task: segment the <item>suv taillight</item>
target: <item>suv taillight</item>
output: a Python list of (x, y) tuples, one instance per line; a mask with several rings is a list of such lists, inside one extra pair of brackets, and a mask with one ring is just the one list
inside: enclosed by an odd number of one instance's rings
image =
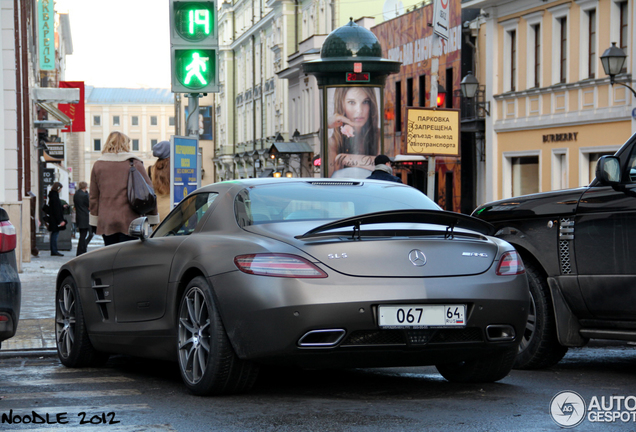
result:
[(16, 248), (17, 237), (15, 228), (10, 221), (2, 221), (0, 224), (0, 253), (10, 252)]
[(502, 254), (496, 272), (497, 275), (507, 276), (510, 275), (517, 275), (525, 273), (525, 268), (521, 258), (516, 251), (509, 251)]

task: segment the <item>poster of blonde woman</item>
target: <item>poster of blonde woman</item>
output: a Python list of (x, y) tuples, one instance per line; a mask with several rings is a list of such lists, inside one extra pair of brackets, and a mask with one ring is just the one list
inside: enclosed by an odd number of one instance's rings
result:
[(374, 157), (381, 153), (380, 104), (380, 87), (363, 87), (357, 86), (355, 87), (339, 87), (327, 89), (328, 175), (332, 177), (342, 177), (365, 178), (374, 170)]

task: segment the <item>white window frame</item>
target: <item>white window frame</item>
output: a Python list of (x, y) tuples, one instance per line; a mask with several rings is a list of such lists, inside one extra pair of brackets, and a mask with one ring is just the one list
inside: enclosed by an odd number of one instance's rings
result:
[[(559, 148), (557, 149), (552, 149), (551, 160), (551, 190), (557, 190), (569, 188), (569, 154), (567, 148)], [(565, 166), (561, 163), (564, 162)]]
[(518, 91), (519, 83), (519, 71), (518, 67), (519, 61), (518, 62), (519, 54), (519, 37), (518, 24), (520, 20), (519, 18), (514, 18), (500, 23), (503, 30), (503, 36), (504, 40), (503, 49), (503, 92), (507, 92), (512, 91), (511, 84), (511, 73), (512, 69), (511, 58), (511, 32), (515, 32), (517, 59), (515, 66), (517, 72), (515, 82), (515, 87)]
[(93, 115), (93, 126), (102, 126), (101, 123), (101, 115)]
[[(131, 126), (139, 126), (139, 116), (131, 116)], [(135, 125), (135, 121), (136, 119), (136, 123)]]
[(512, 192), (512, 184), (511, 180), (512, 176), (512, 158), (525, 157), (538, 157), (538, 190), (542, 192), (542, 165), (541, 150), (534, 150), (530, 151), (524, 151), (506, 152), (502, 153), (502, 199), (511, 198), (513, 197)]
[(589, 21), (589, 13), (591, 10), (595, 10), (596, 26), (596, 50), (597, 58), (595, 64), (595, 78), (599, 78), (599, 71), (598, 62), (600, 61), (599, 42), (599, 4), (598, 0), (576, 0), (580, 8), (580, 19), (579, 26), (581, 33), (579, 59), (579, 79), (582, 80), (589, 79), (588, 57), (590, 42), (588, 37)]
[[(527, 24), (527, 58), (526, 87), (530, 89), (535, 87), (535, 31), (536, 33), (535, 26), (539, 26), (541, 42), (539, 57), (541, 61), (543, 55), (544, 45), (543, 41), (544, 31), (543, 21), (544, 11), (540, 11), (523, 16)], [(541, 77), (544, 67), (544, 63), (542, 60), (540, 64), (539, 80), (538, 78), (540, 88), (543, 84), (542, 75)]]
[(119, 115), (113, 115), (113, 126), (120, 126), (121, 124), (121, 116)]
[(566, 18), (567, 24), (567, 50), (568, 52), (566, 64), (566, 83), (569, 75), (570, 67), (569, 65), (572, 57), (572, 42), (571, 35), (572, 23), (569, 12), (572, 4), (568, 3), (548, 9), (548, 10), (552, 15), (552, 29), (553, 41), (558, 40), (558, 44), (553, 43), (552, 58), (552, 85), (561, 84), (560, 70), (561, 60), (561, 46), (560, 41), (561, 25), (560, 19)]
[[(158, 116), (154, 115), (151, 115), (150, 118), (150, 126), (158, 126)], [(153, 124), (153, 119), (155, 120), (155, 124)]]

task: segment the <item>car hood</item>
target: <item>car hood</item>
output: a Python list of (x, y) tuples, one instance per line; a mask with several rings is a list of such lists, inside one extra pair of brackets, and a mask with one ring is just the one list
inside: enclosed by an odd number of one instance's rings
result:
[(284, 242), (296, 247), (331, 269), (347, 275), (365, 277), (435, 277), (472, 275), (486, 272), (498, 257), (498, 244), (487, 236), (467, 229), (456, 228), (451, 236), (445, 225), (405, 222), (374, 223), (373, 227), (362, 225), (359, 234), (354, 233), (354, 228), (348, 226), (331, 229), (318, 235), (304, 235), (323, 225), (325, 221), (303, 221), (299, 222), (271, 223), (244, 227), (248, 231)]
[(553, 216), (575, 214), (580, 198), (588, 188), (583, 186), (582, 188), (570, 189), (526, 195), (488, 203), (477, 208), (471, 215), (492, 223), (499, 221), (523, 218)]

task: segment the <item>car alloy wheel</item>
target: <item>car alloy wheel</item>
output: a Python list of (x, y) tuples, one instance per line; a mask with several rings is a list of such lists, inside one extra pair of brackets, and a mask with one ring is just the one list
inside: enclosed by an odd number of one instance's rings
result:
[(527, 321), (525, 329), (522, 336), (521, 342), (519, 348), (519, 352), (523, 352), (527, 348), (535, 334), (536, 326), (536, 306), (534, 297), (530, 291), (530, 297), (531, 299), (529, 307), (529, 312)]
[(56, 336), (59, 355), (64, 358), (68, 358), (71, 354), (74, 342), (76, 321), (75, 312), (75, 296), (74, 291), (69, 283), (65, 283), (59, 291), (56, 313)]
[(183, 375), (189, 384), (195, 385), (199, 383), (204, 376), (210, 356), (210, 319), (208, 307), (204, 293), (200, 288), (195, 286), (188, 291), (182, 300), (179, 318), (179, 358)]
[(56, 341), (58, 356), (62, 364), (68, 367), (77, 367), (94, 366), (102, 364), (108, 360), (109, 354), (95, 350), (90, 341), (77, 286), (73, 278), (68, 276), (63, 281), (56, 294), (56, 310), (55, 319)]
[(253, 385), (257, 377), (259, 370), (258, 366), (249, 361), (241, 360), (236, 356), (226, 332), (215, 304), (211, 288), (204, 277), (198, 276), (191, 280), (187, 286), (180, 302), (178, 321), (178, 358), (181, 375), (184, 383), (190, 392), (195, 395), (228, 394), (239, 393), (249, 390)]

